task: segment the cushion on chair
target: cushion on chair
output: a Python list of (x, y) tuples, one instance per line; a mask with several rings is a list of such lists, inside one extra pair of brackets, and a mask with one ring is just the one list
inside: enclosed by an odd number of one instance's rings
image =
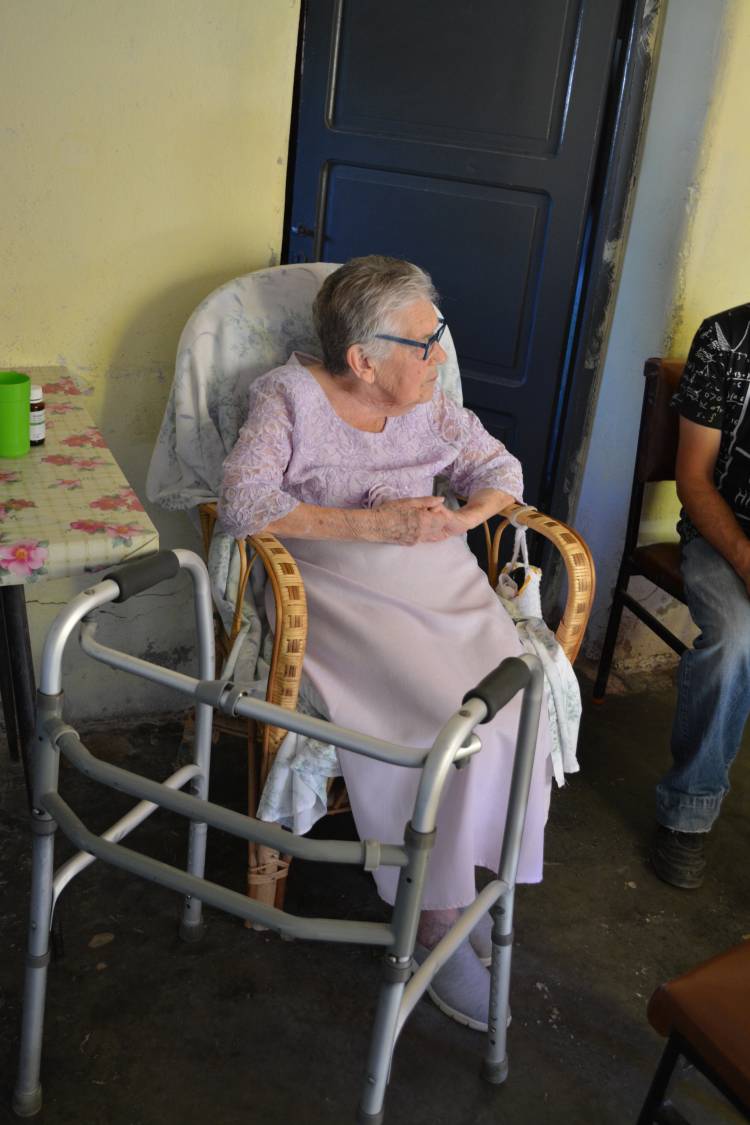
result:
[(685, 601), (684, 587), (680, 567), (680, 543), (662, 542), (636, 548), (631, 557), (631, 567), (633, 573), (642, 575), (662, 588), (675, 598), (684, 603)]
[[(318, 353), (319, 347), (312, 319), (312, 303), (324, 279), (339, 266), (320, 262), (271, 267), (231, 280), (209, 295), (192, 314), (183, 331), (178, 346), (175, 375), (146, 480), (147, 498), (169, 510), (188, 510), (218, 498), (224, 460), (233, 447), (246, 416), (248, 387), (255, 378), (286, 362), (293, 351)], [(460, 370), (449, 329), (440, 340), (447, 359), (439, 367), (440, 386), (450, 398), (461, 404)]]
[(750, 941), (746, 941), (658, 988), (651, 997), (648, 1008), (648, 1018), (653, 1027), (665, 1037), (675, 1031), (685, 1039), (745, 1105), (750, 1106)]
[(146, 480), (147, 498), (170, 510), (187, 510), (218, 498), (224, 459), (234, 445), (246, 415), (248, 386), (256, 377), (287, 361), (292, 350), (315, 351), (318, 347), (311, 314), (312, 302), (324, 278), (338, 267), (332, 262), (266, 268), (228, 282), (205, 298), (187, 322), (178, 345), (175, 375)]

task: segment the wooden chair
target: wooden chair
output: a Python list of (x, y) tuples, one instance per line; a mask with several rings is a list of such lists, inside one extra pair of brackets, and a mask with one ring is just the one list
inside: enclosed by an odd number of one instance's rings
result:
[(750, 941), (746, 941), (657, 988), (648, 1005), (648, 1021), (668, 1041), (636, 1125), (688, 1125), (686, 1118), (671, 1104), (669, 1094), (677, 1061), (682, 1057), (704, 1074), (746, 1119), (750, 1121)]
[(669, 405), (684, 369), (684, 361), (654, 358), (647, 360), (644, 368), (645, 386), (634, 473), (624, 547), (593, 693), (594, 701), (601, 701), (605, 693), (623, 609), (627, 608), (679, 655), (688, 647), (627, 591), (630, 578), (641, 575), (681, 602), (685, 602), (680, 566), (680, 545), (676, 542), (660, 542), (638, 547), (638, 538), (645, 487), (649, 483), (674, 480), (679, 430), (679, 414)]
[[(242, 604), (251, 568), (259, 557), (266, 571), (273, 593), (277, 621), (266, 699), (291, 709), (297, 706), (307, 633), (307, 610), (303, 582), (293, 557), (272, 534), (262, 533), (237, 543), (241, 554), (240, 580), (231, 631), (227, 633), (217, 615), (217, 646), (221, 655), (227, 655), (242, 625)], [(589, 549), (579, 534), (565, 524), (531, 508), (516, 504), (503, 513), (549, 540), (562, 555), (567, 575), (567, 599), (555, 636), (572, 662), (578, 653), (590, 614), (595, 590), (594, 564)], [(255, 728), (225, 721), (221, 729), (248, 739), (249, 811), (253, 814), (277, 752), (286, 731), (265, 724)], [(283, 905), (290, 859), (270, 849), (250, 843), (247, 878), (247, 892), (249, 896), (276, 906)], [(504, 517), (492, 537), (486, 524), (485, 530), (488, 552), (488, 578), (493, 587), (497, 582), (500, 541), (511, 520)], [(217, 516), (215, 503), (201, 505), (200, 513), (204, 544), (207, 555)], [(329, 812), (346, 811), (345, 794), (339, 784), (329, 795)]]

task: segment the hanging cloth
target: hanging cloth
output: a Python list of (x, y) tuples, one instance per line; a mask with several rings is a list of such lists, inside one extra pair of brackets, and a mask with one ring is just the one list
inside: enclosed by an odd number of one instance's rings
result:
[(530, 565), (529, 561), (525, 528), (512, 521), (516, 529), (512, 559), (501, 569), (495, 592), (515, 624), (522, 644), (525, 650), (536, 655), (541, 661), (545, 678), (545, 694), (550, 724), (552, 768), (556, 783), (561, 787), (565, 782), (565, 773), (579, 772), (576, 750), (581, 713), (581, 698), (579, 685), (572, 666), (559, 643), (542, 618), (541, 601), (542, 568)]

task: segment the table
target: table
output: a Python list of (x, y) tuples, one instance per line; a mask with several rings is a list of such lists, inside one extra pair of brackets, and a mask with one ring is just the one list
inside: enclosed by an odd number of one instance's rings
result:
[(0, 688), (10, 755), (17, 761), (20, 753), (27, 782), (26, 744), (34, 729), (35, 686), (24, 587), (46, 579), (84, 574), (159, 550), (158, 533), (83, 405), (88, 391), (60, 369), (54, 369), (53, 382), (40, 378), (33, 368), (21, 368), (44, 387), (47, 435), (45, 443), (18, 460), (0, 459)]

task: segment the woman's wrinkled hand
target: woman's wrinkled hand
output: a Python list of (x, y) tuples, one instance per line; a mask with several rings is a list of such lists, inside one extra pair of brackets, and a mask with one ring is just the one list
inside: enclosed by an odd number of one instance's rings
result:
[(454, 533), (448, 530), (446, 516), (450, 514), (444, 505), (444, 498), (430, 496), (428, 497), (413, 497), (384, 501), (372, 512), (375, 523), (375, 537), (377, 541), (411, 546), (420, 543), (438, 542), (448, 538)]
[(475, 526), (470, 514), (464, 507), (456, 510), (446, 508), (444, 512), (445, 522), (445, 529), (449, 537), (464, 535)]

